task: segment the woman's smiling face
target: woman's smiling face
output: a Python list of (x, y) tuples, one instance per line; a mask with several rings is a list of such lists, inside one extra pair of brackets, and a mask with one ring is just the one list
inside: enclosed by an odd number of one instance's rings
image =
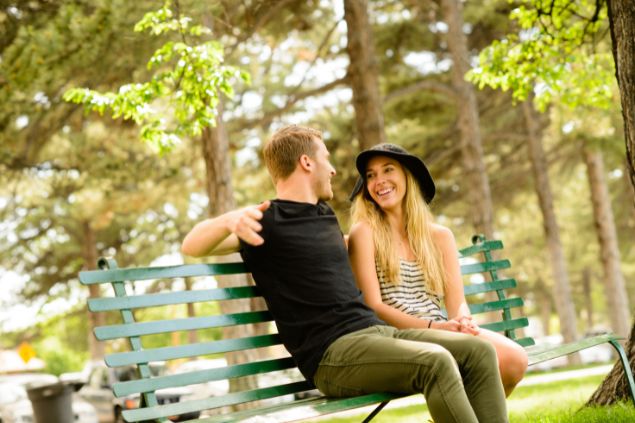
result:
[(406, 178), (405, 171), (402, 165), (396, 160), (386, 156), (377, 155), (369, 159), (366, 168), (365, 181), (366, 179), (366, 187), (371, 198), (384, 210), (388, 210), (397, 207), (401, 207), (402, 201), (406, 193)]

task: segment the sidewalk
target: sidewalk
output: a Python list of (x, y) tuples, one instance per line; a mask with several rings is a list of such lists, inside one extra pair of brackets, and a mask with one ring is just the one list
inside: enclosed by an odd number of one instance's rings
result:
[(534, 375), (530, 374), (521, 381), (518, 386), (525, 386), (548, 383), (563, 380), (583, 377), (608, 374), (615, 363), (610, 364), (606, 364), (588, 368), (564, 371), (556, 371)]

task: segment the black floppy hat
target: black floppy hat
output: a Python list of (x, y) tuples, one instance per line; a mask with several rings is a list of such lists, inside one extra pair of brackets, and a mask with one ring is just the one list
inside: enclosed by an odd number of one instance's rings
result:
[(371, 157), (376, 156), (386, 156), (395, 159), (408, 169), (413, 175), (417, 181), (422, 192), (422, 195), (426, 203), (430, 203), (434, 197), (435, 193), (435, 184), (424, 162), (419, 158), (409, 153), (402, 147), (394, 144), (385, 143), (374, 146), (360, 153), (356, 159), (356, 167), (360, 175), (357, 180), (354, 188), (349, 197), (351, 201), (363, 190), (367, 164)]

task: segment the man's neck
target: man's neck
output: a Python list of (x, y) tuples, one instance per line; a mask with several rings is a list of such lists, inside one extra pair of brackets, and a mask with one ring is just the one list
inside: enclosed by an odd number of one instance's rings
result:
[(318, 200), (317, 196), (305, 181), (289, 179), (284, 181), (279, 181), (276, 185), (276, 191), (277, 199), (304, 203), (317, 204)]

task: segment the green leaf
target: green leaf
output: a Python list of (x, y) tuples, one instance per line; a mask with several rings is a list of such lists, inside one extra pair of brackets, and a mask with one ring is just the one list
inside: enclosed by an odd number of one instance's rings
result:
[[(178, 41), (167, 41), (153, 53), (147, 64), (149, 70), (157, 70), (148, 82), (122, 85), (116, 92), (102, 93), (81, 88), (73, 88), (64, 93), (64, 100), (84, 105), (86, 110), (102, 113), (109, 111), (114, 119), (121, 118), (132, 121), (141, 127), (139, 136), (159, 153), (164, 153), (180, 142), (180, 136), (198, 136), (205, 127), (215, 125), (219, 93), (232, 97), (234, 93), (233, 83), (237, 81), (249, 82), (250, 78), (248, 72), (223, 64), (223, 48), (217, 41), (208, 41), (197, 44), (184, 43), (182, 36), (186, 35), (197, 37), (210, 32), (206, 27), (192, 24), (191, 18), (184, 16), (174, 20), (169, 0), (160, 10), (147, 13), (135, 26), (135, 31), (148, 32), (154, 36), (172, 32), (180, 33)], [(156, 103), (161, 107), (152, 107)]]
[[(606, 10), (602, 9), (598, 19), (593, 22), (583, 18), (592, 14), (596, 6), (595, 1), (587, 0), (572, 2), (565, 0), (555, 0), (546, 5), (542, 0), (523, 0), (510, 14), (510, 18), (516, 21), (520, 30), (494, 42), (480, 53), (477, 66), (465, 77), (481, 89), (487, 86), (497, 89), (512, 91), (513, 99), (523, 102), (533, 91), (537, 108), (544, 110), (551, 102), (558, 101), (570, 108), (585, 106), (604, 108), (611, 104), (612, 88), (614, 84), (612, 60), (606, 60), (606, 54), (598, 46), (594, 36), (606, 29)], [(554, 7), (550, 16), (545, 16), (545, 10)]]

